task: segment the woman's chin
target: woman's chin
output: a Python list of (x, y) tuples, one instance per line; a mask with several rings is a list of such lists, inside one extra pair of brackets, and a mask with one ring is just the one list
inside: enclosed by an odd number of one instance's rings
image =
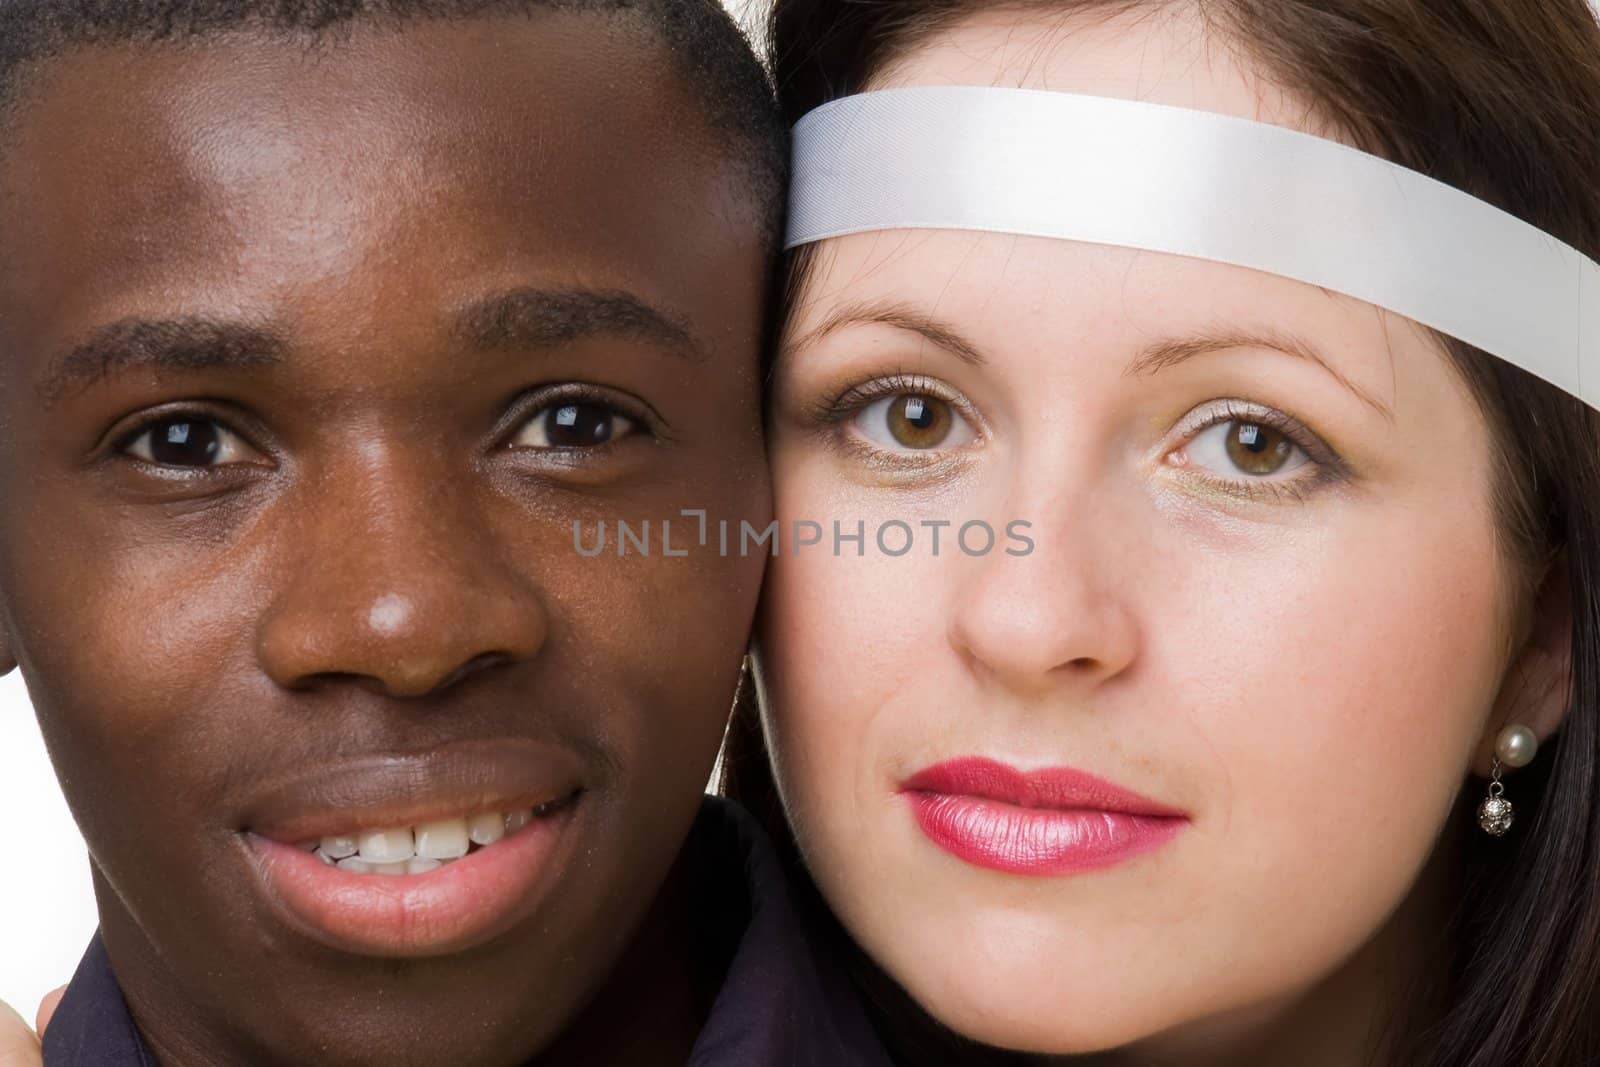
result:
[(1079, 1055), (1104, 1052), (1135, 1044), (1185, 1022), (1186, 1007), (1135, 976), (1110, 977), (1091, 966), (1070, 963), (1058, 956), (1014, 960), (1001, 967), (969, 967), (976, 954), (951, 951), (933, 959), (907, 960), (888, 974), (923, 1011), (944, 1027), (974, 1042), (1015, 1052), (1054, 1055)]

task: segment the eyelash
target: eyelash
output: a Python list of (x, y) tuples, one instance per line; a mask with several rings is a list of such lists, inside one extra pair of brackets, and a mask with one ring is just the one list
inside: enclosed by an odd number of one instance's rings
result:
[(1273, 502), (1304, 502), (1318, 491), (1347, 480), (1351, 474), (1348, 465), (1323, 439), (1300, 420), (1277, 409), (1231, 399), (1217, 402), (1202, 418), (1186, 419), (1181, 431), (1183, 444), (1168, 450), (1168, 455), (1190, 445), (1205, 431), (1232, 422), (1259, 425), (1280, 433), (1305, 454), (1312, 473), (1306, 476), (1276, 481), (1264, 479), (1227, 479), (1208, 474), (1195, 475), (1217, 490), (1240, 498)]
[[(1210, 474), (1193, 474), (1215, 490), (1246, 500), (1302, 503), (1322, 489), (1349, 480), (1349, 465), (1314, 431), (1302, 421), (1277, 409), (1236, 399), (1216, 401), (1202, 417), (1190, 417), (1180, 429), (1183, 444), (1169, 448), (1168, 455), (1192, 444), (1199, 435), (1217, 426), (1233, 422), (1259, 425), (1279, 433), (1305, 455), (1309, 474), (1281, 480), (1218, 477)], [(983, 425), (969, 403), (937, 380), (918, 374), (897, 372), (853, 385), (834, 396), (811, 403), (804, 412), (810, 423), (827, 429), (841, 445), (881, 466), (903, 469), (923, 468), (943, 458), (933, 449), (927, 457), (886, 452), (854, 437), (843, 426), (871, 404), (888, 396), (919, 394), (935, 397), (949, 404), (976, 429)]]
[(885, 463), (900, 467), (923, 468), (939, 456), (939, 450), (929, 450), (928, 458), (918, 458), (912, 455), (886, 452), (848, 434), (844, 424), (853, 419), (873, 403), (886, 398), (907, 394), (929, 396), (950, 405), (958, 417), (966, 420), (980, 438), (984, 423), (967, 400), (942, 382), (921, 374), (898, 371), (890, 374), (854, 384), (834, 396), (809, 403), (801, 413), (809, 423), (829, 430), (841, 445)]
[(503, 442), (531, 424), (535, 415), (564, 404), (578, 404), (602, 408), (627, 421), (633, 428), (627, 433), (597, 446), (582, 448), (515, 449), (524, 452), (533, 451), (571, 456), (608, 452), (621, 441), (634, 436), (662, 439), (667, 436), (661, 420), (654, 410), (641, 401), (626, 404), (613, 392), (580, 383), (568, 383), (550, 387), (540, 387), (527, 391), (513, 404), (506, 420), (496, 431), (495, 438)]
[(237, 462), (205, 466), (186, 466), (154, 462), (131, 454), (131, 448), (139, 440), (163, 425), (183, 422), (212, 425), (239, 441), (252, 452), (266, 454), (255, 442), (253, 434), (237, 428), (236, 421), (196, 406), (179, 406), (148, 413), (130, 428), (113, 438), (109, 452), (111, 458), (128, 462), (165, 478), (191, 479), (235, 472), (238, 468), (254, 464)]
[(935, 398), (951, 406), (976, 429), (982, 426), (981, 420), (966, 399), (938, 379), (894, 370), (894, 373), (855, 384), (834, 397), (811, 403), (805, 411), (806, 419), (820, 426), (834, 426), (853, 418), (883, 398), (907, 394), (914, 394)]
[[(505, 441), (527, 427), (537, 415), (563, 403), (577, 403), (603, 408), (629, 422), (633, 428), (622, 437), (591, 448), (515, 449), (521, 451), (574, 454), (607, 451), (619, 441), (635, 435), (660, 437), (659, 421), (654, 411), (642, 403), (635, 405), (624, 404), (612, 393), (578, 383), (535, 389), (522, 394), (494, 435), (501, 448), (512, 449)], [(245, 464), (237, 463), (193, 467), (153, 462), (131, 454), (130, 449), (141, 438), (163, 424), (186, 421), (214, 425), (242, 442), (254, 452), (265, 454), (248, 433), (239, 430), (230, 419), (198, 407), (176, 407), (153, 412), (115, 438), (111, 450), (114, 456), (169, 477), (191, 477), (214, 476)]]

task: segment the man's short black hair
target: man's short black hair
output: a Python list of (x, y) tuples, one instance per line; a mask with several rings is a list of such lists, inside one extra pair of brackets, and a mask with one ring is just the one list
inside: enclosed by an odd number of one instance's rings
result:
[(770, 239), (777, 241), (787, 176), (787, 137), (767, 75), (741, 30), (717, 0), (0, 0), (0, 99), (10, 100), (23, 66), (82, 45), (177, 41), (250, 28), (312, 36), (338, 33), (364, 21), (399, 25), (411, 20), (458, 20), (559, 10), (630, 14), (663, 42), (700, 100), (712, 129), (723, 136), (733, 158), (745, 167)]

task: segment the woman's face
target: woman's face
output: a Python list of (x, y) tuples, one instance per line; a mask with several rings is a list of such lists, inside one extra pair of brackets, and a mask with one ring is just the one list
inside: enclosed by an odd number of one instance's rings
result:
[[(774, 561), (763, 619), (763, 674), (778, 781), (808, 864), (833, 907), (864, 948), (932, 1014), (963, 1033), (1000, 1046), (1066, 1052), (1194, 1040), (1261, 1018), (1364, 957), (1416, 886), (1482, 740), (1507, 662), (1512, 595), (1493, 526), (1491, 434), (1444, 352), (1416, 324), (1315, 287), (1214, 263), (1063, 241), (974, 233), (900, 231), (857, 235), (823, 243), (786, 335), (776, 380), (773, 450), (779, 519), (866, 524), (865, 548), (799, 550)], [(1142, 98), (1308, 128), (1304, 103), (1266, 88), (1186, 18), (1036, 21), (994, 13), (952, 29), (887, 70), (876, 85), (999, 84)], [(894, 558), (879, 550), (872, 531), (893, 519), (914, 529), (914, 550)], [(953, 535), (968, 520), (985, 520), (1000, 536), (988, 554), (962, 552)], [(1020, 519), (1033, 548), (1002, 533)]]

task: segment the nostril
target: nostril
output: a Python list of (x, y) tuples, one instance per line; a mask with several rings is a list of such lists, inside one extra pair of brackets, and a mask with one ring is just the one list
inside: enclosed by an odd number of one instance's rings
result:
[(436, 689), (444, 689), (455, 684), (467, 676), (511, 662), (515, 659), (509, 652), (498, 651), (479, 654), (461, 665), (440, 681)]
[(326, 688), (336, 688), (342, 686), (363, 686), (367, 688), (375, 688), (373, 681), (357, 673), (328, 671), (304, 675), (285, 683), (285, 687), (297, 691), (314, 691)]
[(380, 673), (369, 674), (362, 672), (321, 672), (301, 678), (292, 688), (305, 690), (350, 685), (395, 697), (422, 697), (445, 690), (472, 674), (514, 661), (515, 657), (505, 652), (490, 652), (475, 656), (447, 673), (440, 673), (419, 663), (410, 670), (403, 664), (394, 664), (393, 669)]

